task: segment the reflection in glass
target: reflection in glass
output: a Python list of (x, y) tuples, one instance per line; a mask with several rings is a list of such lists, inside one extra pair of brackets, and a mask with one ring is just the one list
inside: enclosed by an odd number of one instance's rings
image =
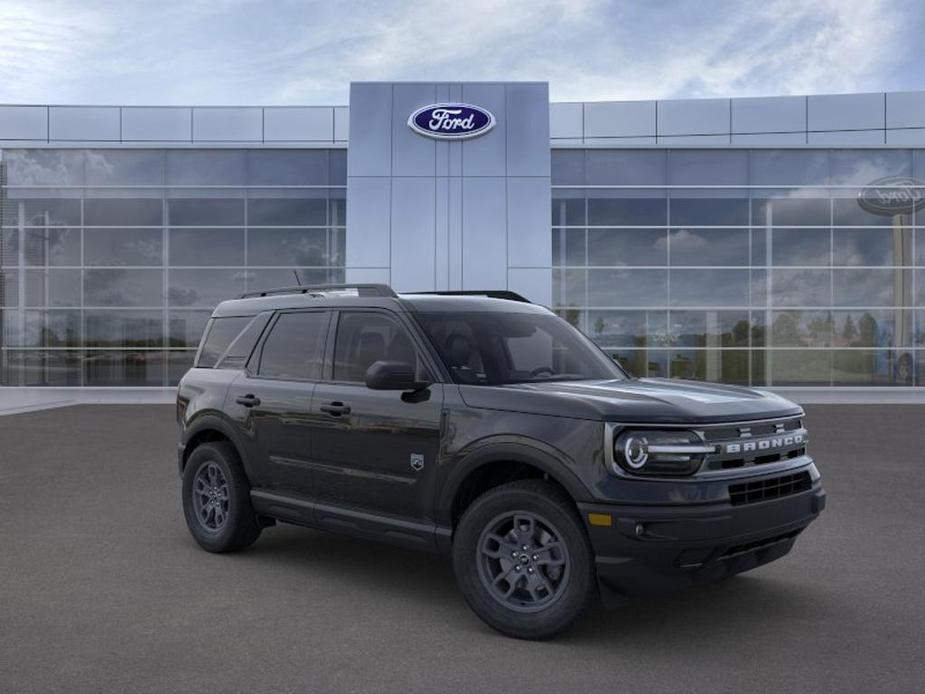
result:
[(757, 149), (750, 151), (750, 169), (749, 184), (754, 185), (792, 185), (799, 186), (828, 185), (828, 152), (824, 150), (794, 149)]
[(708, 270), (683, 270), (677, 269), (671, 271), (671, 294), (670, 301), (672, 306), (749, 306), (749, 270), (712, 269)]
[(167, 352), (167, 386), (174, 387), (192, 366), (196, 354), (196, 350), (172, 350)]
[(86, 185), (162, 185), (164, 178), (164, 168), (165, 154), (163, 150), (151, 149), (132, 150), (114, 149), (86, 150)]
[(160, 226), (163, 221), (163, 204), (160, 197), (133, 198), (114, 197), (110, 198), (87, 198), (84, 202), (84, 224), (90, 226)]
[(672, 345), (683, 347), (747, 347), (749, 343), (749, 323), (747, 311), (674, 311), (670, 312), (670, 341)]
[(163, 301), (163, 274), (161, 270), (143, 269), (86, 269), (84, 273), (84, 305), (93, 307), (98, 306), (128, 307), (143, 306), (161, 306)]
[(761, 226), (829, 226), (831, 221), (830, 201), (827, 197), (823, 198), (804, 197), (805, 193), (798, 189), (793, 191), (779, 190), (767, 191), (767, 197), (761, 196), (760, 190), (752, 194), (757, 196), (752, 199), (752, 223)]
[[(679, 193), (673, 193), (670, 199), (670, 216), (672, 225), (685, 226), (736, 226), (749, 224), (749, 202), (748, 198), (724, 197), (685, 197), (694, 191), (683, 191)], [(709, 194), (716, 195), (714, 190)]]
[[(911, 271), (900, 269), (835, 269), (834, 274), (834, 306), (881, 306), (902, 305), (903, 289), (906, 284), (911, 281)], [(894, 295), (894, 289), (899, 289), (899, 293)]]
[(178, 307), (196, 307), (211, 308), (224, 300), (238, 297), (245, 292), (245, 279), (248, 273), (244, 270), (214, 270), (210, 269), (194, 270), (173, 269), (169, 271), (168, 305)]
[(675, 150), (670, 153), (669, 182), (673, 185), (743, 185), (748, 183), (748, 150), (703, 150), (691, 149), (689, 150)]
[(584, 190), (557, 190), (553, 192), (552, 205), (552, 226), (580, 226), (586, 223), (585, 203)]
[(84, 184), (84, 155), (81, 150), (59, 149), (3, 149), (3, 160), (7, 168), (7, 184), (13, 186), (44, 185), (62, 185), (75, 186)]
[(800, 228), (775, 228), (770, 232), (772, 264), (778, 266), (828, 266), (831, 261), (831, 235), (829, 229)]
[(667, 270), (608, 269), (590, 269), (588, 273), (588, 306), (597, 307), (616, 307), (620, 306), (633, 307), (665, 306), (667, 297)]
[(835, 228), (833, 235), (834, 264), (846, 266), (855, 265), (867, 266), (890, 265), (910, 265), (912, 261), (912, 248), (911, 229), (845, 229)]
[(53, 311), (25, 311), (25, 329), (22, 339), (22, 346), (29, 347), (80, 347), (80, 312), (75, 310), (55, 310)]
[(102, 228), (98, 229), (84, 229), (84, 260), (86, 266), (143, 266), (163, 264), (162, 232), (161, 228), (147, 229), (134, 228), (128, 229), (117, 229)]
[(309, 197), (312, 192), (298, 191), (303, 197), (251, 197), (248, 201), (248, 224), (254, 226), (323, 226), (327, 224), (326, 212), (327, 204), (325, 192), (317, 193), (318, 197)]
[(909, 347), (912, 343), (912, 312), (907, 310), (882, 310), (870, 309), (851, 311), (834, 311), (834, 345), (838, 347), (889, 347), (898, 346)]
[(871, 212), (861, 207), (859, 203), (857, 190), (849, 191), (840, 190), (833, 193), (837, 196), (833, 201), (833, 224), (844, 226), (903, 226), (911, 224), (911, 215), (887, 215)]
[(553, 241), (552, 248), (552, 265), (583, 266), (590, 264), (596, 264), (593, 260), (589, 262), (586, 252), (586, 240), (588, 232), (584, 229), (568, 229), (561, 228), (553, 230), (552, 237)]
[(552, 185), (584, 185), (584, 163), (585, 149), (553, 149), (551, 153), (551, 178)]
[(587, 305), (586, 287), (587, 275), (587, 270), (566, 270), (552, 269), (552, 288), (553, 304), (559, 307), (582, 307)]
[(771, 274), (771, 305), (782, 307), (811, 307), (831, 305), (831, 271), (823, 269), (772, 269)]
[(176, 267), (191, 266), (244, 266), (244, 229), (170, 228), (169, 233), (169, 264)]
[(7, 363), (5, 373), (0, 374), (3, 385), (72, 387), (81, 385), (80, 374), (81, 356), (80, 352), (61, 350), (37, 351), (11, 350), (6, 353)]
[(749, 238), (747, 229), (681, 229), (671, 229), (668, 238), (670, 249), (670, 261), (672, 266), (721, 266), (726, 265), (749, 266)]
[(777, 347), (827, 347), (832, 344), (833, 320), (831, 312), (823, 310), (807, 311), (775, 311), (771, 313), (771, 345)]
[(24, 257), (26, 265), (37, 266), (79, 266), (81, 250), (81, 233), (79, 229), (62, 228), (50, 228), (28, 228), (23, 231), (24, 239)]
[(246, 150), (183, 150), (173, 149), (166, 152), (166, 184), (171, 185), (246, 185)]
[[(335, 284), (344, 282), (344, 270), (340, 268), (321, 269), (317, 268), (278, 268), (276, 269), (249, 269), (247, 273), (247, 291), (256, 291), (281, 287), (292, 286), (296, 284), (306, 285)], [(295, 280), (298, 275), (298, 282)]]
[(613, 191), (601, 190), (588, 190), (588, 224), (595, 226), (664, 226), (667, 222), (667, 199), (663, 197), (642, 197), (642, 192), (632, 192), (641, 197), (617, 197)]
[(108, 347), (127, 348), (160, 347), (164, 345), (163, 328), (163, 319), (161, 311), (152, 311), (116, 310), (109, 309), (105, 310), (89, 310), (84, 312), (85, 337), (85, 347)]
[[(81, 204), (78, 193), (71, 191), (62, 192), (40, 190), (36, 191), (9, 191), (10, 199), (4, 204), (4, 224), (15, 226), (21, 223), (25, 226), (44, 227), (58, 227), (79, 226), (81, 222)], [(17, 200), (17, 195), (32, 196)], [(58, 195), (68, 195), (69, 197), (55, 197)]]
[(877, 179), (889, 176), (899, 176), (908, 177), (912, 175), (912, 164), (911, 151), (906, 149), (834, 149), (829, 152), (830, 162), (830, 184), (835, 185), (854, 185), (865, 186)]
[(638, 265), (649, 266), (664, 266), (667, 262), (667, 231), (663, 229), (589, 229), (588, 234), (588, 266), (610, 266), (617, 267)]
[(768, 385), (785, 386), (789, 385), (802, 386), (825, 386), (830, 384), (831, 376), (831, 352), (827, 350), (795, 349), (773, 349), (767, 351)]
[(253, 185), (326, 185), (332, 180), (329, 168), (329, 150), (323, 149), (284, 150), (266, 149), (264, 150), (248, 150), (248, 184)]
[(890, 350), (835, 350), (833, 354), (833, 385), (878, 386), (912, 386), (913, 367), (913, 353)]
[(77, 269), (61, 269), (35, 270), (31, 269), (25, 271), (25, 305), (29, 307), (80, 307), (80, 291), (81, 271)]
[(670, 354), (669, 368), (671, 378), (678, 378), (692, 380), (702, 380), (747, 385), (749, 381), (749, 354), (747, 350), (718, 350), (691, 350), (687, 351), (673, 350)]
[(164, 379), (164, 351), (133, 351), (91, 350), (84, 353), (83, 370), (85, 386), (162, 386)]
[(605, 350), (614, 347), (630, 347), (665, 346), (669, 341), (667, 327), (667, 311), (588, 311), (588, 335)]
[(342, 265), (343, 261), (332, 233), (325, 229), (249, 229), (247, 242), (248, 262), (249, 266), (319, 266)]
[(198, 348), (202, 336), (211, 314), (209, 310), (190, 311), (180, 310), (171, 310), (168, 316), (168, 347)]
[(172, 226), (203, 226), (207, 227), (222, 226), (242, 226), (244, 222), (244, 215), (245, 203), (243, 198), (233, 197), (186, 197), (184, 198), (175, 198), (168, 200), (168, 211), (169, 221)]
[(668, 157), (664, 150), (622, 150), (590, 149), (585, 151), (586, 183), (590, 185), (663, 185), (667, 178), (666, 166)]

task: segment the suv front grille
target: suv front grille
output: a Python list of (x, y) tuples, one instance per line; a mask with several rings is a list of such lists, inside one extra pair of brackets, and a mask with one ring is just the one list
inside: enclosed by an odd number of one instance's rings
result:
[(803, 426), (801, 416), (788, 419), (758, 422), (746, 422), (704, 427), (703, 434), (706, 443), (715, 445), (716, 450), (706, 456), (704, 470), (725, 470), (764, 465), (795, 458), (806, 454), (806, 444), (808, 440), (808, 434)]
[(809, 473), (804, 471), (799, 473), (761, 480), (730, 485), (729, 488), (730, 504), (738, 505), (775, 499), (803, 492), (811, 488), (811, 479)]

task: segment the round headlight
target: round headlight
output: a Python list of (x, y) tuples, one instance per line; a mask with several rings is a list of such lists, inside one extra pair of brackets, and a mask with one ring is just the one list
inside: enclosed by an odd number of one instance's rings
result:
[(627, 436), (623, 442), (623, 456), (625, 461), (628, 466), (634, 469), (640, 469), (645, 465), (648, 459), (648, 443), (645, 437), (637, 436)]
[(642, 475), (691, 475), (700, 468), (708, 454), (714, 452), (715, 446), (706, 442), (699, 433), (689, 430), (629, 430), (621, 433), (613, 443), (613, 462), (617, 465), (612, 469), (619, 474), (618, 466), (631, 473)]

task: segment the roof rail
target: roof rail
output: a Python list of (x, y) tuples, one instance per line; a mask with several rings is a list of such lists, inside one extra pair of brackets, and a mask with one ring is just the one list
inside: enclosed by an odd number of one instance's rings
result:
[(383, 284), (349, 284), (342, 284), (308, 285), (283, 287), (244, 293), (240, 298), (250, 298), (289, 294), (320, 294), (327, 291), (356, 290), (358, 296), (374, 296), (394, 298), (398, 296), (390, 286)]
[(532, 303), (525, 297), (515, 292), (508, 290), (445, 290), (441, 291), (406, 292), (410, 294), (437, 295), (448, 296), (483, 296), (491, 298), (503, 299), (525, 303)]

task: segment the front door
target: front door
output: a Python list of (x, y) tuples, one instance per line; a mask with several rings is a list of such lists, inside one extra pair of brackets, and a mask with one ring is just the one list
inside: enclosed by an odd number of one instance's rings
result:
[(374, 517), (383, 516), (388, 524), (404, 517), (414, 525), (422, 519), (432, 520), (432, 506), (439, 448), (443, 386), (435, 383), (420, 392), (378, 391), (367, 388), (364, 379), (368, 366), (381, 359), (415, 364), (420, 377), (430, 376), (420, 347), (398, 316), (387, 311), (361, 310), (351, 311), (343, 310), (337, 318), (330, 379), (317, 383), (312, 403), (315, 491), (318, 504), (351, 509)]

